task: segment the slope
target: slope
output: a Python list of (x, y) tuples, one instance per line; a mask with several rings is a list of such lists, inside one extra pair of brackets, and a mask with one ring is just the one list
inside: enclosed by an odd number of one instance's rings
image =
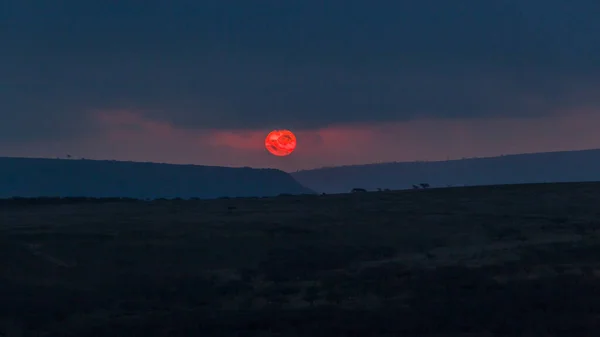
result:
[(226, 167), (109, 161), (12, 158), (0, 158), (0, 198), (17, 196), (22, 197), (55, 196), (64, 197), (82, 196), (91, 197), (167, 198), (178, 197), (185, 198), (196, 197), (203, 198), (265, 196), (272, 196), (284, 193), (289, 194), (313, 193), (299, 184), (288, 174), (283, 171), (272, 169), (234, 168)]
[(509, 155), (497, 157), (479, 158), (432, 162), (405, 162), (335, 167), (300, 171), (291, 175), (302, 184), (319, 192), (334, 193), (343, 193), (357, 187), (373, 190), (379, 188), (402, 189), (410, 188), (413, 184), (428, 183), (433, 187), (504, 184), (526, 183), (594, 181), (600, 180), (600, 150), (585, 150), (581, 151), (572, 151)]

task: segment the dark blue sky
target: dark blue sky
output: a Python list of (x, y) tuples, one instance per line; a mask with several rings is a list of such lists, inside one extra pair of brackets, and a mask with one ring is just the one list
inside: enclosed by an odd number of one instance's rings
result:
[(514, 0), (327, 1), (297, 0), (274, 1), (211, 0), (195, 1), (47, 1), (5, 0), (0, 5), (0, 142), (17, 146), (33, 142), (71, 142), (95, 135), (101, 144), (106, 127), (98, 122), (97, 114), (132, 113), (145, 120), (163, 123), (173, 128), (204, 133), (208, 130), (260, 130), (278, 127), (305, 130), (412, 121), (424, 119), (523, 118), (568, 114), (577, 109), (597, 109), (600, 99), (600, 1)]

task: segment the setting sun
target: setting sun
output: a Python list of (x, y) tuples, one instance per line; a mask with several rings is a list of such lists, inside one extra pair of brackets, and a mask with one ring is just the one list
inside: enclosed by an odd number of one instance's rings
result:
[(272, 154), (276, 156), (286, 156), (292, 153), (296, 147), (296, 137), (291, 131), (287, 130), (272, 130), (267, 136), (265, 140), (265, 148)]

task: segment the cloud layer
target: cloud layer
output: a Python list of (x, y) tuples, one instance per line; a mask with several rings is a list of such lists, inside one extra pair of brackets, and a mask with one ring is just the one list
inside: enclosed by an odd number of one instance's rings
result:
[[(566, 1), (556, 0), (453, 1), (441, 0), (367, 2), (356, 0), (298, 0), (253, 2), (240, 0), (160, 1), (63, 1), (59, 4), (37, 1), (7, 0), (0, 9), (0, 118), (0, 142), (11, 149), (42, 141), (49, 143), (88, 139), (105, 140), (107, 121), (98, 120), (98, 110), (110, 114), (132, 114), (154, 126), (141, 123), (158, 135), (167, 124), (182, 142), (221, 150), (231, 136), (248, 140), (271, 128), (289, 128), (307, 134), (309, 139), (329, 145), (326, 134), (343, 130), (370, 130), (378, 125), (415, 125), (422, 121), (479, 123), (495, 120), (512, 120), (535, 124), (535, 118), (566, 118), (575, 111), (595, 111), (600, 103), (600, 2), (593, 0)], [(128, 138), (137, 131), (127, 130)]]

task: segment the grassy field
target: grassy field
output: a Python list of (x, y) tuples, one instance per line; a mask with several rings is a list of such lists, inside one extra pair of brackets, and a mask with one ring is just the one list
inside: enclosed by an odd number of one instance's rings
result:
[(600, 327), (600, 183), (580, 183), (453, 188), (315, 196), (285, 196), (276, 198), (123, 202), (45, 203), (7, 202), (0, 204), (0, 336), (126, 336), (303, 336), (312, 337), (361, 336), (593, 336)]

